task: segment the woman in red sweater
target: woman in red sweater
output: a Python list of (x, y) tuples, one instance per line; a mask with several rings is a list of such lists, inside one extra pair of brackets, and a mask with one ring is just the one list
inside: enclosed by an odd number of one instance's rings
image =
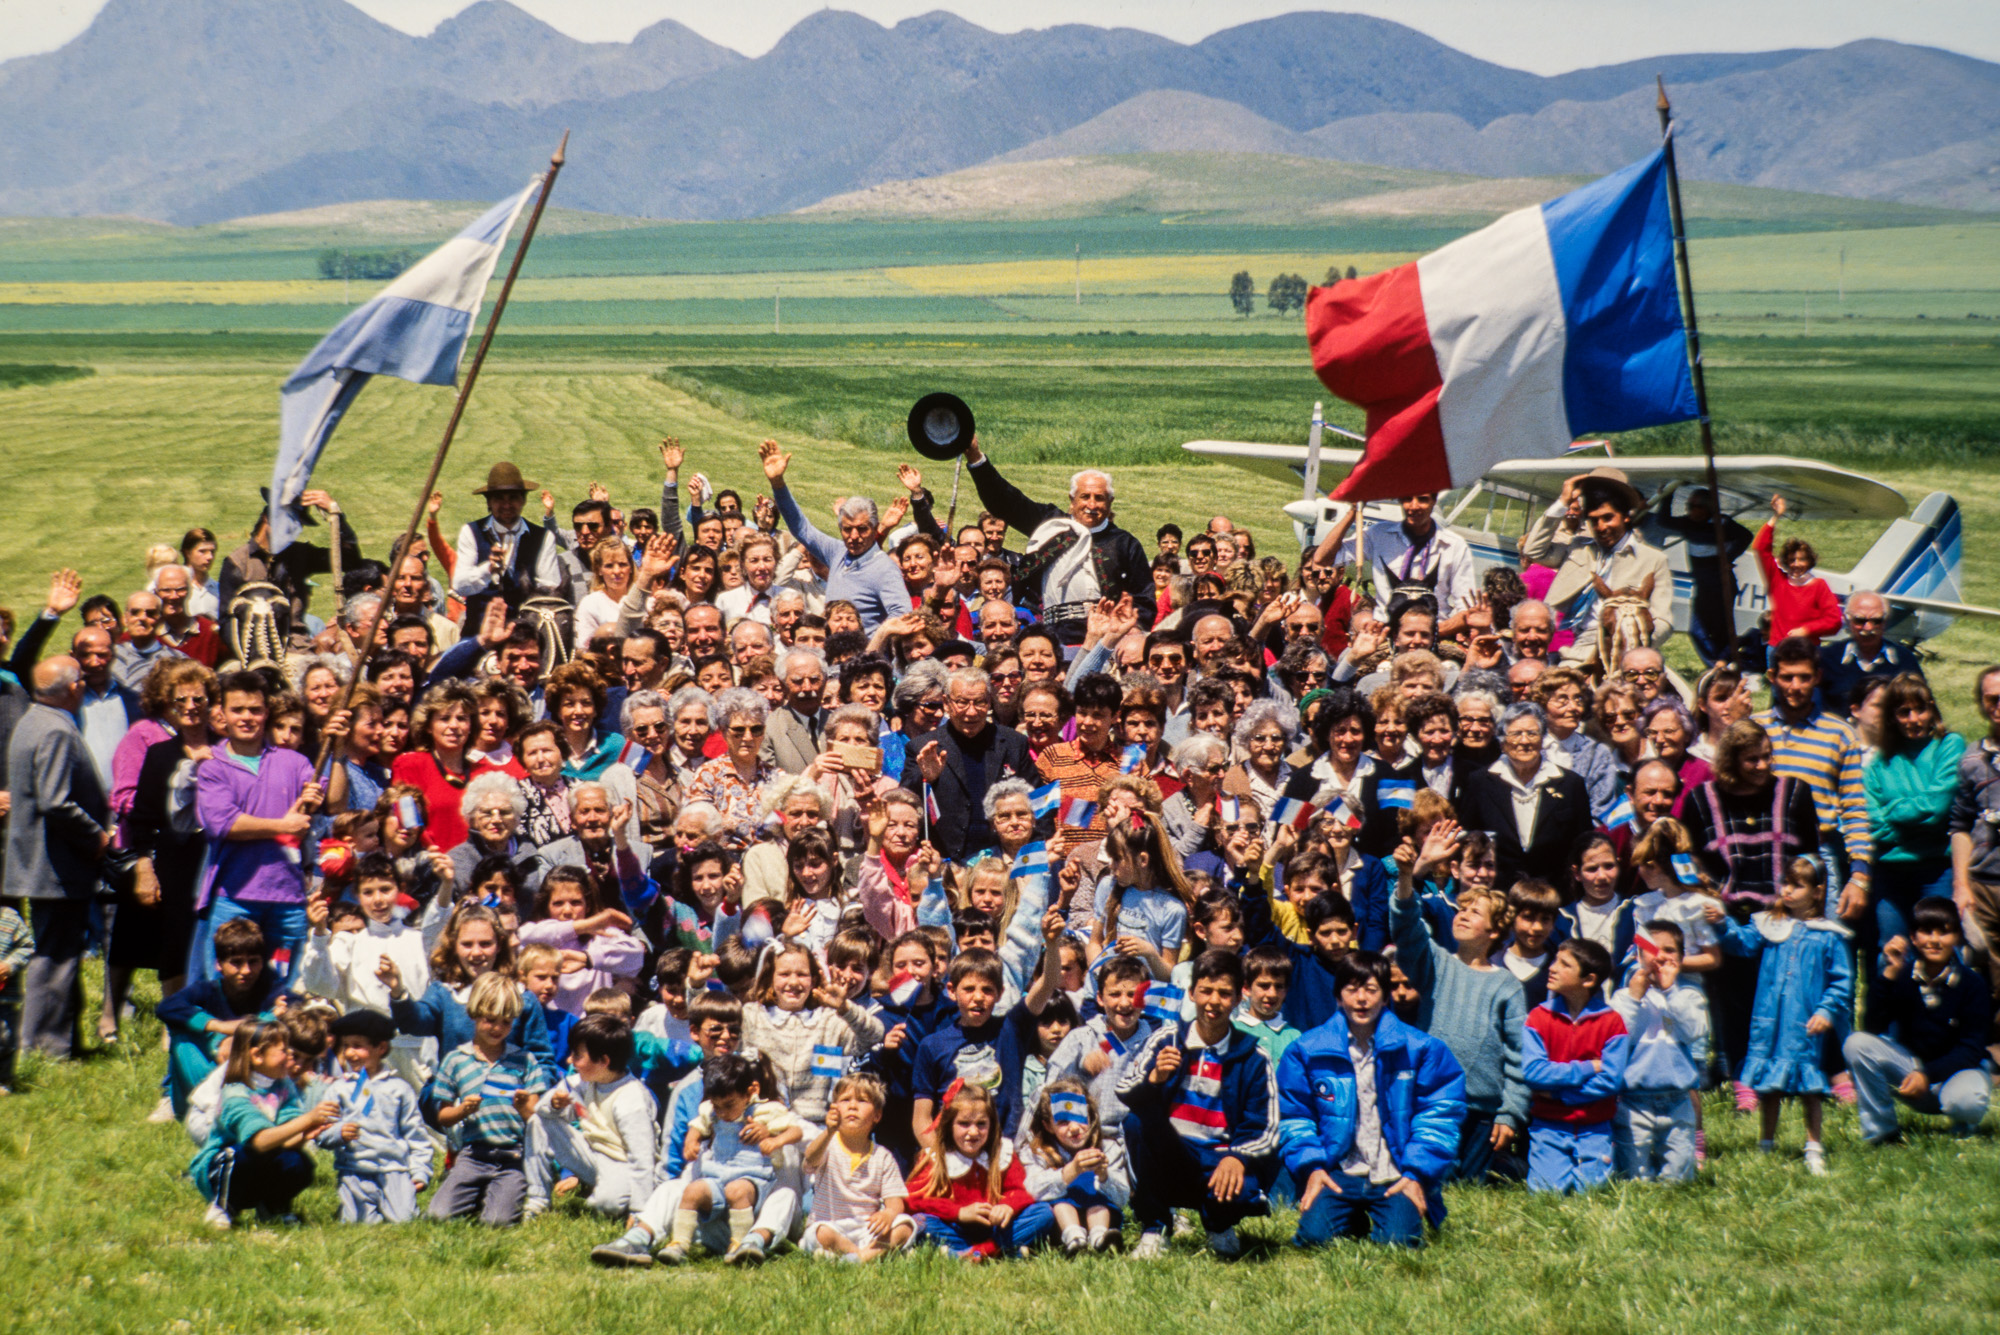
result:
[(1013, 1141), (1000, 1134), (997, 1106), (985, 1087), (956, 1081), (908, 1179), (910, 1212), (918, 1218), (926, 1238), (945, 1249), (948, 1255), (970, 1262), (1026, 1254), (1053, 1226), (1051, 1206), (1034, 1200), (1025, 1187), (1025, 1167), (1015, 1158)]
[(1801, 537), (1788, 539), (1779, 558), (1773, 559), (1775, 522), (1786, 513), (1785, 498), (1774, 495), (1771, 502), (1773, 517), (1756, 533), (1753, 544), (1770, 603), (1768, 645), (1774, 648), (1790, 635), (1804, 635), (1816, 645), (1820, 638), (1837, 631), (1843, 622), (1840, 604), (1825, 580), (1812, 575), (1818, 557), (1812, 545)]

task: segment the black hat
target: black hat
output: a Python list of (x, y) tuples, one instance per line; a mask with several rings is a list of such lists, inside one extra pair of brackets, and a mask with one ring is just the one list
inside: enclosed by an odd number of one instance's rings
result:
[(393, 1041), (397, 1032), (395, 1024), (390, 1017), (372, 1009), (360, 1009), (348, 1012), (331, 1023), (329, 1027), (330, 1036), (336, 1040), (349, 1036), (357, 1036), (377, 1045)]
[(963, 400), (950, 393), (939, 392), (923, 396), (911, 409), (908, 420), (908, 434), (915, 449), (926, 458), (939, 461), (950, 460), (964, 453), (972, 442), (975, 426), (972, 411)]
[[(302, 526), (316, 526), (317, 522), (310, 508), (302, 504), (295, 502), (286, 507), (295, 521)], [(268, 511), (271, 503), (270, 488), (266, 486), (258, 489), (265, 510)]]

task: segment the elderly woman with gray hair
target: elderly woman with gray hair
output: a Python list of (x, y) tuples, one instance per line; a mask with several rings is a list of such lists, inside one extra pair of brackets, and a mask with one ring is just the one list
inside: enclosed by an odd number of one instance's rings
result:
[[(743, 885), (740, 902), (745, 906), (759, 899), (773, 899), (784, 905), (789, 900), (788, 842), (808, 829), (827, 829), (834, 811), (834, 800), (829, 792), (806, 773), (793, 774), (781, 772), (764, 786), (758, 801), (759, 825), (765, 836), (749, 848), (742, 857)], [(782, 912), (773, 921), (782, 921)]]
[(699, 768), (685, 789), (685, 800), (709, 802), (716, 807), (730, 827), (723, 841), (738, 850), (747, 847), (754, 839), (759, 826), (758, 798), (765, 785), (776, 775), (776, 769), (760, 758), (770, 708), (762, 695), (748, 688), (734, 687), (719, 692), (711, 712), (711, 721), (724, 736), (724, 752)]
[(1214, 826), (1211, 818), (1217, 809), (1216, 801), (1230, 767), (1230, 746), (1212, 733), (1195, 732), (1175, 745), (1171, 753), (1172, 763), (1184, 786), (1165, 799), (1160, 814), (1175, 851), (1183, 859), (1214, 848)]
[(1263, 812), (1272, 812), (1291, 778), (1293, 768), (1286, 760), (1298, 733), (1297, 710), (1283, 701), (1269, 699), (1252, 702), (1242, 713), (1233, 732), (1233, 743), (1244, 759), (1226, 774), (1223, 787), (1232, 796), (1254, 796)]
[(1498, 869), (1497, 886), (1506, 888), (1527, 877), (1562, 885), (1571, 848), (1580, 837), (1594, 828), (1589, 793), (1582, 776), (1550, 759), (1544, 749), (1548, 731), (1547, 718), (1537, 704), (1516, 701), (1501, 712), (1497, 724), (1502, 755), (1488, 767), (1465, 774), (1458, 808), (1461, 825), (1468, 829), (1492, 832)]

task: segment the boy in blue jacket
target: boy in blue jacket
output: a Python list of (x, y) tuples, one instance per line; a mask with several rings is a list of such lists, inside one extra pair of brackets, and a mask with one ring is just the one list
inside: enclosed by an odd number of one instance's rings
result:
[(1243, 989), (1243, 964), (1235, 953), (1211, 949), (1197, 958), (1190, 976), (1196, 1020), (1162, 1024), (1127, 1067), (1115, 1091), (1131, 1112), (1123, 1131), (1134, 1183), (1131, 1206), (1143, 1232), (1131, 1255), (1144, 1260), (1166, 1254), (1166, 1228), (1175, 1207), (1199, 1210), (1211, 1249), (1222, 1258), (1241, 1254), (1235, 1226), (1241, 1219), (1270, 1213), (1267, 1191), (1275, 1174), (1279, 1119), (1276, 1075), (1255, 1038), (1234, 1028), (1233, 1015)]
[(1279, 1063), (1280, 1141), (1284, 1165), (1298, 1187), (1302, 1214), (1293, 1245), (1320, 1246), (1337, 1237), (1364, 1235), (1384, 1245), (1422, 1246), (1425, 1222), (1441, 1226), (1445, 1213), (1441, 1185), (1457, 1159), (1465, 1108), (1463, 1070), (1446, 1045), (1387, 1013), (1391, 966), (1381, 954), (1357, 951), (1338, 964), (1341, 1014), (1292, 1043)]

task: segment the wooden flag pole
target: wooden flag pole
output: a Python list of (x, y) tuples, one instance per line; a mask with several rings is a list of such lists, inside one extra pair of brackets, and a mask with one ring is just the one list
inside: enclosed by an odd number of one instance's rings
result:
[[(393, 549), (397, 564), (410, 551), (467, 404), (472, 393), (552, 189), (566, 159), (567, 129), (550, 161), (525, 230), (489, 316), (480, 343), (457, 394), (455, 402), (400, 543)], [(386, 591), (355, 649), (355, 666), (335, 708), (336, 713), (348, 708), (361, 675), (360, 668), (369, 655), (391, 603)], [(319, 777), (329, 773), (334, 738), (323, 737), (314, 769)]]
[[(1657, 99), (1656, 105), (1663, 142), (1675, 255), (1693, 388), (1696, 397), (1700, 438), (1705, 460), (1706, 482), (1710, 497), (1717, 562), (1721, 579), (1723, 625), (1720, 646), (1722, 659), (1733, 658), (1736, 638), (1734, 570), (1727, 549), (1726, 530), (1716, 466), (1715, 449), (1695, 305), (1673, 135), (1671, 109), (1661, 76), (1656, 75)], [(1692, 611), (1691, 622), (1699, 619), (1698, 604)]]

